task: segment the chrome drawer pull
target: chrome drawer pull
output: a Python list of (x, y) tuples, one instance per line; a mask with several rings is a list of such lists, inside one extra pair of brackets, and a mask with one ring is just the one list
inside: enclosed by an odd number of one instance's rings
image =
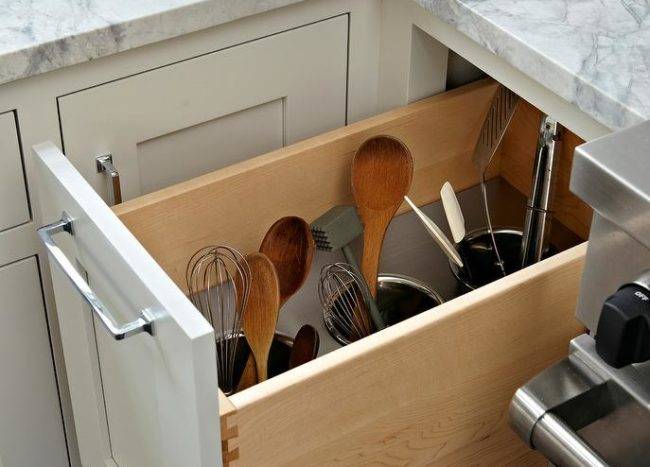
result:
[(145, 331), (153, 336), (153, 318), (149, 310), (142, 310), (138, 319), (123, 325), (117, 325), (106, 307), (95, 294), (87, 283), (55, 242), (53, 236), (62, 232), (74, 235), (72, 223), (72, 219), (64, 212), (61, 220), (39, 228), (38, 233), (41, 240), (53, 258), (70, 280), (74, 286), (91, 308), (115, 340), (120, 340)]
[(113, 205), (122, 203), (120, 180), (119, 173), (113, 164), (112, 154), (101, 155), (96, 157), (96, 164), (97, 172), (100, 173), (105, 172), (108, 176), (110, 180), (109, 190), (110, 202)]

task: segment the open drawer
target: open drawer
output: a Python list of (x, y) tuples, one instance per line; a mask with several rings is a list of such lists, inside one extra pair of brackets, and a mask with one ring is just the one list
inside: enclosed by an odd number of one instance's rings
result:
[[(349, 166), (356, 148), (371, 135), (388, 134), (398, 137), (410, 148), (416, 166), (410, 195), (420, 206), (437, 200), (441, 185), (449, 179), (459, 191), (478, 183), (470, 154), (496, 86), (493, 81), (484, 80), (316, 137), (145, 196), (109, 209), (56, 147), (48, 142), (34, 148), (41, 176), (39, 195), (45, 218), (53, 224), (40, 230), (57, 262), (65, 264), (76, 282), (77, 291), (60, 267), (51, 267), (81, 459), (84, 465), (217, 465), (234, 461), (239, 465), (365, 463), (518, 464), (541, 462), (538, 454), (528, 451), (506, 425), (507, 405), (517, 386), (566, 353), (568, 340), (582, 331), (573, 317), (585, 247), (578, 246), (227, 398), (218, 390), (213, 330), (185, 296), (185, 267), (192, 253), (206, 244), (226, 243), (244, 252), (256, 251), (266, 228), (282, 215), (299, 215), (309, 222), (334, 205), (350, 203)], [(493, 177), (504, 171), (497, 162), (490, 173)], [(117, 330), (114, 323), (131, 323)]]

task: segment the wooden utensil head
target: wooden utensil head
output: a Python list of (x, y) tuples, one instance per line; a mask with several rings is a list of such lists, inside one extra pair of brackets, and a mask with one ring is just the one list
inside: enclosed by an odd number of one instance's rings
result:
[(407, 194), (412, 181), (413, 169), (413, 163), (411, 155), (407, 147), (396, 138), (388, 136), (378, 136), (365, 141), (358, 150), (352, 162), (352, 190), (357, 206), (376, 210), (397, 209), (403, 200), (403, 196)]
[(395, 138), (387, 136), (376, 136), (364, 142), (358, 150), (352, 162), (352, 192), (358, 208), (359, 215), (364, 225), (364, 247), (361, 268), (371, 294), (376, 297), (378, 265), (385, 232), (392, 218), (402, 202), (410, 187), (413, 171), (413, 162), (410, 153), (404, 144)]
[(251, 272), (251, 284), (247, 303), (243, 318), (243, 331), (255, 360), (259, 381), (265, 380), (267, 376), (267, 365), (269, 353), (274, 336), (278, 317), (280, 295), (278, 277), (272, 262), (262, 253), (255, 252), (245, 256)]
[(314, 359), (317, 356), (319, 347), (319, 335), (315, 328), (305, 323), (300, 329), (296, 335), (291, 352), (289, 364), (289, 369), (294, 368)]
[(262, 241), (259, 251), (267, 256), (275, 267), (278, 277), (280, 289), (280, 306), (303, 285), (309, 273), (314, 253), (315, 245), (309, 224), (300, 217), (288, 216), (280, 219), (271, 226)]

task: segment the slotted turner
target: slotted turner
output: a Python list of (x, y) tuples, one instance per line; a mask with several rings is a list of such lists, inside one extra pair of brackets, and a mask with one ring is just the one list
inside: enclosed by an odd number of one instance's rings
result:
[(519, 97), (503, 85), (500, 84), (493, 98), (474, 150), (473, 161), (479, 172), (483, 176), (490, 162), (503, 138), (506, 130), (513, 117)]
[(492, 159), (502, 140), (506, 130), (512, 119), (519, 99), (517, 95), (500, 84), (492, 100), (492, 101), (479, 135), (473, 156), (473, 161), (481, 176), (481, 189), (487, 225), (496, 259), (503, 275), (507, 274), (497, 246), (493, 231), (486, 190), (485, 173)]

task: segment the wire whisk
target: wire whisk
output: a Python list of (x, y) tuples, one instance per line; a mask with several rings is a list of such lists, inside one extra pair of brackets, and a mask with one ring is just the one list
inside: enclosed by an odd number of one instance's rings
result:
[(369, 305), (371, 298), (362, 284), (362, 279), (351, 265), (344, 263), (335, 263), (324, 266), (321, 270), (318, 289), (318, 294), (323, 310), (324, 322), (332, 334), (341, 344), (345, 345), (369, 335), (374, 331), (367, 325), (371, 322), (369, 312)]
[(186, 271), (186, 280), (190, 299), (194, 305), (212, 325), (215, 333), (217, 360), (217, 370), (219, 386), (226, 395), (232, 394), (235, 389), (234, 373), (239, 341), (242, 334), (242, 321), (249, 295), (251, 282), (251, 273), (249, 265), (243, 255), (236, 250), (227, 246), (218, 245), (205, 247), (197, 251), (189, 260)]

